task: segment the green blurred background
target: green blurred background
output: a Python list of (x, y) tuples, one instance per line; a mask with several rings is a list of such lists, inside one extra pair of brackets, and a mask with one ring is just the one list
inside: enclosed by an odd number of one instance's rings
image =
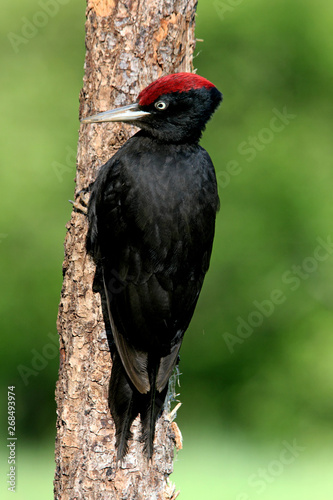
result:
[[(333, 4), (327, 0), (215, 1), (201, 0), (198, 7), (196, 35), (198, 39), (194, 64), (200, 74), (213, 81), (224, 94), (224, 101), (205, 132), (202, 144), (211, 154), (217, 171), (221, 204), (210, 271), (181, 352), (181, 407), (177, 421), (184, 436), (184, 449), (178, 455), (173, 476), (184, 500), (201, 498), (247, 500), (258, 499), (326, 500), (332, 497), (333, 340), (331, 332), (333, 319), (332, 162)], [(7, 452), (5, 448), (7, 386), (16, 385), (18, 443), (16, 499), (52, 499), (54, 461), (55, 413), (54, 392), (58, 366), (56, 328), (55, 324), (62, 280), (61, 270), (66, 222), (70, 219), (78, 128), (78, 97), (83, 78), (85, 1), (70, 0), (57, 3), (59, 12), (40, 17), (41, 3), (36, 0), (5, 0), (0, 21), (2, 40), (1, 89), (2, 131), (0, 137), (2, 163), (0, 173), (1, 330), (2, 348), (0, 353), (2, 446), (1, 451), (1, 498), (6, 498)]]

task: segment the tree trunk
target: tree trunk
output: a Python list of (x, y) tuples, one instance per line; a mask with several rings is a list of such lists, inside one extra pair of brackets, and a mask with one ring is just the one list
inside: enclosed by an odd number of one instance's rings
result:
[[(103, 318), (100, 295), (93, 290), (95, 266), (84, 250), (87, 227), (86, 215), (73, 209), (65, 241), (64, 278), (59, 309), (58, 328), (60, 339), (60, 366), (56, 394), (57, 408), (56, 471), (54, 484), (56, 499), (168, 499), (175, 498), (174, 488), (169, 483), (168, 478), (173, 469), (173, 453), (175, 438), (170, 420), (164, 411), (156, 427), (155, 452), (152, 462), (148, 463), (142, 452), (142, 444), (139, 439), (140, 424), (137, 417), (133, 425), (134, 436), (124, 462), (117, 466), (115, 451), (115, 429), (108, 405), (109, 380), (111, 371), (110, 340)], [(149, 0), (132, 2), (125, 0), (88, 0), (86, 30), (86, 54), (84, 83), (80, 98), (80, 114), (84, 116), (134, 102), (141, 89), (160, 76), (179, 71), (191, 71), (192, 57), (194, 46), (194, 21), (196, 0)], [(76, 195), (94, 180), (99, 169), (133, 133), (134, 128), (127, 125), (98, 124), (80, 127), (76, 179)]]

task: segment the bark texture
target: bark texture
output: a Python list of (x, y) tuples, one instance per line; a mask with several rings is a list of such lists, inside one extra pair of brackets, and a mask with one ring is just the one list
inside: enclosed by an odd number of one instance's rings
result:
[[(157, 423), (154, 460), (149, 464), (142, 452), (142, 444), (139, 440), (140, 423), (137, 418), (133, 425), (134, 437), (130, 444), (130, 450), (123, 463), (117, 466), (115, 456), (115, 432), (108, 405), (109, 380), (111, 371), (110, 340), (103, 319), (100, 295), (93, 291), (95, 266), (85, 252), (85, 239), (87, 228), (86, 216), (73, 209), (65, 241), (64, 278), (59, 309), (58, 328), (60, 339), (60, 359), (59, 378), (56, 389), (57, 419), (55, 499), (136, 499), (163, 500), (175, 498), (174, 488), (167, 480), (173, 469), (173, 452), (175, 444), (174, 428), (165, 412)], [(179, 71), (191, 71), (194, 45), (194, 21), (196, 0), (87, 0), (85, 77), (80, 97), (80, 117), (134, 102), (141, 89), (160, 76)], [(94, 180), (99, 169), (134, 132), (134, 128), (127, 125), (98, 124), (80, 126), (76, 180), (76, 195)]]

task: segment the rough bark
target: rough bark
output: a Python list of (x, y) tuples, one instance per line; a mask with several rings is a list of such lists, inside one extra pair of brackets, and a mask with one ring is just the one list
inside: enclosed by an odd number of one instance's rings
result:
[[(130, 444), (130, 451), (121, 465), (116, 464), (114, 427), (108, 406), (109, 381), (111, 370), (110, 341), (103, 319), (100, 295), (93, 290), (95, 266), (86, 254), (84, 245), (87, 227), (86, 215), (73, 209), (65, 241), (64, 278), (59, 309), (58, 328), (60, 339), (60, 366), (56, 394), (58, 408), (56, 450), (55, 499), (175, 499), (174, 489), (167, 480), (173, 469), (173, 453), (175, 442), (173, 427), (165, 412), (158, 421), (153, 462), (148, 463), (143, 454), (139, 436), (140, 424), (137, 418), (133, 425), (134, 437)], [(122, 0), (87, 0), (85, 77), (80, 97), (80, 115), (83, 116), (133, 102), (141, 89), (159, 76), (179, 71), (191, 71), (194, 45), (194, 21), (196, 0)], [(80, 126), (76, 178), (76, 195), (93, 181), (99, 169), (134, 132), (134, 128), (124, 125), (99, 124)]]

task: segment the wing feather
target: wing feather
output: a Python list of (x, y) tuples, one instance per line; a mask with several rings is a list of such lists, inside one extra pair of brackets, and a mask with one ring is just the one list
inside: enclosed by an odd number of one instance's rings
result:
[(179, 351), (181, 346), (182, 340), (176, 344), (172, 347), (169, 355), (165, 356), (160, 359), (160, 363), (158, 369), (156, 381), (156, 387), (157, 391), (161, 392), (166, 386), (174, 368), (177, 362), (178, 356)]
[(127, 374), (131, 381), (139, 392), (142, 394), (148, 393), (150, 389), (150, 383), (147, 369), (148, 365), (148, 353), (141, 351), (130, 345), (123, 335), (120, 334), (113, 320), (110, 307), (109, 294), (107, 289), (103, 271), (103, 279), (107, 305), (109, 318), (115, 343), (120, 357)]

